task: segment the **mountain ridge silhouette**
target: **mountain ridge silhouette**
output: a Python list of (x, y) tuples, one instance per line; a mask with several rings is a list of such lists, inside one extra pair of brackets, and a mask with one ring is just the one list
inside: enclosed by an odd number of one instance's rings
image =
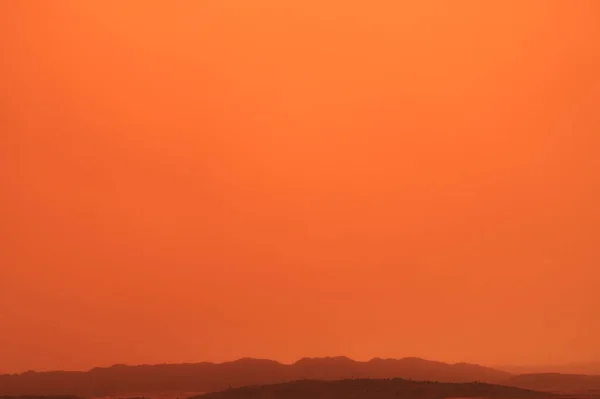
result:
[(518, 387), (536, 390), (575, 390), (583, 380), (587, 389), (600, 389), (600, 376), (590, 376), (586, 379), (579, 376), (561, 375), (557, 378), (550, 375), (518, 375), (476, 364), (460, 363), (453, 364), (413, 357), (397, 359), (387, 358), (376, 358), (366, 361), (357, 361), (344, 356), (316, 358), (304, 357), (290, 364), (267, 359), (243, 358), (228, 362), (218, 363), (204, 362), (196, 363), (128, 365), (118, 364), (107, 367), (96, 367), (86, 371), (61, 371), (39, 372), (30, 371), (18, 374), (0, 375), (0, 395), (72, 395), (88, 397), (135, 393), (176, 391), (183, 392), (214, 392), (237, 387), (280, 383), (301, 380), (387, 379), (400, 378), (418, 381), (433, 381), (453, 383), (480, 382)]

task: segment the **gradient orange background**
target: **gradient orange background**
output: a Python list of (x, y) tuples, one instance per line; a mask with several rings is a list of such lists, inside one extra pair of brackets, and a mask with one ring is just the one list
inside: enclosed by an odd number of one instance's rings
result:
[(79, 369), (108, 364), (230, 360), (248, 355), (290, 362), (304, 356), (345, 355), (355, 358), (418, 356), (440, 360), (488, 363), (553, 363), (600, 359), (600, 1), (457, 1), (239, 0), (217, 1), (0, 1), (0, 372), (54, 369)]

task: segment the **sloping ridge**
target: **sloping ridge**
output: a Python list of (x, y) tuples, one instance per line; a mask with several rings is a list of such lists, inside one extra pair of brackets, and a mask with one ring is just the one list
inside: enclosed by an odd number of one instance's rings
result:
[(565, 374), (555, 373), (532, 373), (528, 374), (523, 374), (512, 376), (506, 383), (510, 385), (529, 389), (561, 392), (584, 391), (600, 391), (600, 375)]
[(479, 383), (448, 383), (415, 381), (400, 379), (354, 379), (331, 381), (306, 380), (262, 386), (250, 386), (197, 396), (190, 399), (303, 399), (309, 398), (328, 399), (381, 399), (395, 397), (417, 397), (421, 399), (470, 398), (517, 399), (545, 399), (560, 398), (557, 395), (498, 385)]

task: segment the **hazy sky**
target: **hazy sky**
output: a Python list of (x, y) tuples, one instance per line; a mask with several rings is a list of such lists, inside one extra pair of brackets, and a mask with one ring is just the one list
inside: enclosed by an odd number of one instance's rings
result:
[(54, 369), (82, 369), (109, 364), (229, 360), (249, 356), (291, 361), (304, 356), (346, 355), (355, 358), (419, 356), (438, 360), (498, 363), (554, 363), (600, 359), (600, 4), (597, 0), (431, 1), (270, 0), (136, 1), (0, 1), (0, 372)]

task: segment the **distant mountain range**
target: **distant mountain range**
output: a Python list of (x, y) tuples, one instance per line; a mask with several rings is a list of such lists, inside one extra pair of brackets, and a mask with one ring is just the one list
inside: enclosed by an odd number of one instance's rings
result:
[(53, 372), (28, 372), (20, 374), (0, 375), (0, 395), (72, 395), (91, 397), (159, 392), (214, 392), (243, 386), (273, 384), (301, 380), (385, 379), (400, 378), (421, 381), (432, 381), (456, 383), (475, 381), (544, 391), (575, 391), (581, 389), (600, 389), (600, 376), (565, 375), (561, 374), (532, 374), (516, 375), (503, 371), (478, 365), (464, 363), (450, 364), (417, 358), (387, 359), (376, 358), (366, 362), (355, 361), (346, 357), (328, 357), (324, 358), (305, 358), (289, 365), (270, 360), (245, 358), (233, 362), (126, 366), (120, 365), (104, 368), (95, 368), (86, 372), (57, 371)]

